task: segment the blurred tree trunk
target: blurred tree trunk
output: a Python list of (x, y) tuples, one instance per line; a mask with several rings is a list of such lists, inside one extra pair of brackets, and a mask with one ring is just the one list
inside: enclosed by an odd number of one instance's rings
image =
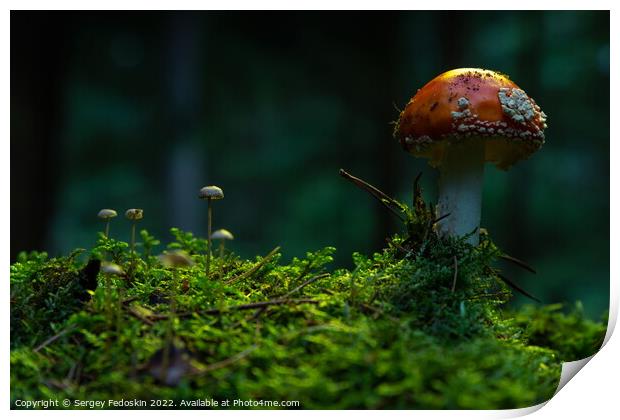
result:
[[(535, 98), (537, 92), (541, 92), (540, 72), (533, 72), (532, 69), (540, 69), (542, 65), (543, 43), (541, 42), (543, 38), (544, 15), (540, 12), (523, 12), (518, 14), (518, 21), (520, 38), (523, 40), (517, 53), (517, 72), (520, 78), (515, 82)], [(505, 251), (526, 259), (531, 248), (527, 245), (534, 239), (528, 222), (531, 218), (527, 215), (527, 200), (521, 198), (530, 196), (527, 189), (531, 182), (532, 169), (521, 166), (517, 175), (510, 177), (509, 189), (513, 198), (507, 212), (506, 223), (511, 225), (510, 248)], [(527, 165), (527, 162), (521, 162), (522, 165)]]
[(440, 56), (441, 69), (438, 69), (437, 74), (451, 69), (465, 67), (472, 67), (473, 65), (464, 60), (463, 53), (469, 49), (464, 47), (470, 42), (468, 36), (474, 31), (466, 30), (465, 22), (475, 15), (471, 12), (444, 11), (435, 13), (437, 17), (437, 27), (440, 40), (439, 44), (442, 49), (438, 52)]
[(201, 33), (201, 24), (196, 16), (184, 13), (178, 13), (171, 16), (167, 53), (169, 65), (167, 83), (169, 113), (171, 125), (169, 147), (165, 150), (167, 166), (166, 191), (168, 199), (169, 226), (174, 226), (200, 234), (199, 230), (201, 217), (199, 212), (198, 191), (203, 185), (209, 182), (206, 175), (207, 170), (204, 166), (207, 159), (200, 151), (205, 150), (198, 146), (195, 140), (200, 128), (199, 116), (202, 102), (200, 97), (202, 77), (199, 70), (201, 54), (205, 53), (200, 49)]
[[(371, 155), (380, 160), (380, 164), (375, 166), (376, 171), (370, 183), (375, 185), (390, 196), (395, 196), (400, 182), (397, 173), (396, 154), (400, 150), (390, 141), (393, 127), (389, 123), (395, 119), (394, 101), (397, 79), (394, 73), (398, 64), (397, 54), (401, 49), (396, 23), (399, 18), (398, 14), (390, 13), (365, 14), (369, 21), (364, 27), (377, 27), (377, 30), (365, 32), (368, 39), (364, 41), (365, 45), (369, 45), (376, 54), (366, 57), (373, 62), (366, 63), (374, 72), (369, 88), (373, 90), (371, 98), (375, 105), (370, 108), (380, 110), (375, 118), (379, 123), (379, 138), (372, 141)], [(385, 245), (385, 239), (395, 232), (395, 218), (380, 205), (373, 206), (377, 215), (378, 224), (372, 244), (373, 249), (382, 249)]]
[(11, 214), (10, 257), (13, 262), (20, 251), (47, 249), (47, 237), (54, 210), (54, 198), (58, 184), (59, 127), (62, 123), (62, 96), (67, 54), (68, 29), (67, 25), (59, 25), (46, 14), (11, 11), (11, 134), (10, 143), (11, 153), (10, 202)]

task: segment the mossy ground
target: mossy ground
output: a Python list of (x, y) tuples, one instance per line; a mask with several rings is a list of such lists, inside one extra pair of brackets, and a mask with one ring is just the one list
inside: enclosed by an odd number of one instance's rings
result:
[[(174, 241), (165, 246), (169, 250), (184, 250), (196, 264), (185, 268), (166, 268), (152, 253), (159, 243), (145, 231), (133, 257), (126, 243), (100, 236), (96, 246), (90, 251), (79, 250), (67, 257), (49, 259), (44, 253), (23, 254), (11, 268), (11, 401), (47, 398), (92, 400), (133, 399), (191, 400), (209, 398), (217, 400), (295, 400), (304, 408), (494, 409), (530, 406), (549, 399), (557, 387), (562, 361), (586, 357), (597, 351), (605, 332), (605, 325), (584, 319), (578, 307), (565, 314), (559, 306), (527, 306), (516, 311), (503, 308), (512, 295), (492, 265), (500, 253), (487, 235), (476, 248), (461, 239), (443, 240), (433, 233), (429, 212), (419, 204), (415, 211), (405, 208), (407, 233), (393, 237), (386, 248), (370, 257), (354, 254), (354, 270), (328, 270), (334, 248), (325, 248), (283, 264), (277, 251), (249, 262), (228, 252), (211, 260), (211, 275), (204, 274), (205, 240), (173, 228)], [(121, 265), (128, 275), (118, 277), (98, 272), (92, 263), (84, 269), (85, 258), (109, 260)], [(97, 287), (90, 293), (83, 291), (89, 283)], [(176, 302), (173, 316), (170, 302)]]

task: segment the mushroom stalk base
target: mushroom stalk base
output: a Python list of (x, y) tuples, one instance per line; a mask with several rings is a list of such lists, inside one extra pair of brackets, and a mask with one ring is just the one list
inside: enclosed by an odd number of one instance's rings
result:
[(437, 211), (437, 218), (449, 213), (449, 216), (439, 222), (438, 227), (441, 236), (462, 236), (467, 235), (475, 231), (466, 241), (473, 245), (479, 244), (479, 231), (481, 211), (481, 199), (484, 169), (484, 162), (485, 146), (482, 139), (469, 139), (463, 144), (452, 144), (447, 147), (440, 167), (439, 192)]

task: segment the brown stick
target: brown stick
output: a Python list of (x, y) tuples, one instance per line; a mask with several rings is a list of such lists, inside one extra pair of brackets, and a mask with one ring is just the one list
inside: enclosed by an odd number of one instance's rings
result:
[(458, 272), (458, 261), (456, 255), (453, 256), (454, 267), (454, 271), (452, 289), (452, 293), (453, 291), (454, 293), (456, 284)]
[(55, 335), (47, 339), (33, 350), (34, 352), (38, 352), (61, 337), (69, 332), (75, 328), (75, 325), (71, 325), (65, 328)]
[(258, 318), (261, 314), (267, 310), (267, 307), (263, 307), (256, 310), (252, 316), (248, 317), (247, 316), (244, 320), (240, 320), (234, 323), (230, 328), (231, 329), (237, 328), (240, 325), (244, 322), (250, 322)]
[[(313, 283), (313, 282), (330, 275), (328, 273), (324, 273), (313, 277), (294, 289), (283, 295), (277, 299), (282, 299), (287, 297), (300, 290), (309, 284)], [(252, 316), (246, 318), (244, 322), (249, 322), (256, 319), (269, 308), (265, 306), (256, 310)], [(240, 325), (244, 321), (240, 320), (235, 323), (231, 328), (235, 328)], [(302, 278), (304, 273), (302, 273)]]
[(391, 316), (387, 314), (381, 309), (366, 303), (360, 303), (360, 307), (364, 309), (369, 310), (378, 315), (387, 317), (390, 321), (398, 323), (401, 321), (398, 318)]
[[(288, 304), (301, 304), (305, 303), (312, 304), (316, 304), (321, 303), (316, 300), (303, 298), (305, 299), (279, 299), (268, 301), (258, 302), (229, 307), (224, 309), (209, 309), (200, 311), (179, 313), (175, 316), (180, 317), (184, 317), (191, 316), (195, 314), (210, 315), (216, 315), (230, 311), (239, 310), (248, 310), (261, 308), (265, 308), (269, 306), (278, 306)], [(149, 317), (153, 320), (161, 320), (168, 319), (168, 315), (161, 314)]]
[(514, 257), (504, 254), (499, 256), (501, 257), (500, 258), (513, 263), (530, 272), (534, 274), (536, 274), (536, 272), (534, 268), (533, 268), (523, 261)]
[(138, 313), (133, 307), (128, 307), (128, 312), (133, 316), (139, 320), (149, 325), (154, 325), (153, 321), (152, 321)]
[(541, 303), (541, 301), (537, 298), (531, 294), (506, 277), (500, 273), (496, 271), (495, 274), (503, 281), (511, 287), (519, 292), (525, 296), (537, 302)]
[(228, 358), (211, 364), (200, 370), (192, 375), (190, 376), (199, 376), (215, 370), (223, 368), (235, 363), (240, 360), (246, 357), (257, 348), (257, 345), (252, 345), (252, 346), (243, 351), (232, 356)]
[(280, 245), (270, 252), (260, 261), (256, 264), (249, 270), (225, 282), (228, 285), (243, 279), (253, 274), (265, 264), (280, 250)]
[(435, 219), (431, 222), (431, 225), (433, 225), (446, 218), (450, 216), (450, 213), (447, 213)]
[(285, 298), (304, 288), (306, 286), (318, 280), (329, 276), (328, 272), (323, 274), (317, 275), (311, 278), (303, 283), (292, 290), (281, 296), (281, 298)]
[[(344, 170), (340, 168), (340, 175), (344, 178), (350, 181), (355, 185), (369, 193), (378, 200), (390, 211), (402, 221), (405, 221), (405, 219), (400, 213), (400, 208), (395, 200), (388, 196), (384, 193), (375, 187), (356, 177), (348, 173)], [(398, 211), (393, 207), (393, 205), (397, 207)]]
[(139, 299), (139, 296), (134, 296), (123, 300), (122, 303), (124, 305), (130, 303)]

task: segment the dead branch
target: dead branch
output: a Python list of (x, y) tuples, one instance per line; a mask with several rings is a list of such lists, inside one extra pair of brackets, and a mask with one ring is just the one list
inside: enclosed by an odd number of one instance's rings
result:
[(211, 364), (191, 375), (192, 376), (199, 376), (215, 370), (223, 368), (233, 364), (246, 357), (257, 348), (257, 345), (252, 345), (252, 346), (228, 358)]
[(400, 207), (396, 201), (375, 187), (356, 177), (348, 173), (344, 170), (340, 168), (340, 175), (351, 182), (355, 185), (364, 190), (370, 194), (379, 201), (390, 211), (402, 221), (405, 221), (405, 219), (400, 213)]
[(495, 274), (502, 280), (511, 287), (519, 292), (525, 296), (537, 302), (541, 303), (541, 301), (537, 298), (526, 291), (516, 284), (500, 273), (496, 271)]
[(65, 328), (53, 336), (47, 339), (33, 350), (34, 352), (38, 352), (47, 346), (63, 336), (72, 330), (77, 326), (74, 325), (69, 325), (69, 326)]
[(456, 255), (453, 256), (454, 271), (452, 288), (452, 292), (456, 291), (455, 290), (456, 283), (458, 274), (458, 261)]
[(506, 254), (502, 254), (504, 255), (500, 255), (500, 258), (513, 263), (522, 268), (534, 274), (536, 274), (536, 273), (535, 269), (523, 261), (514, 257), (510, 256)]
[(285, 298), (293, 294), (302, 289), (308, 285), (318, 280), (329, 276), (328, 272), (323, 274), (317, 275), (311, 278), (303, 283), (292, 290), (281, 296), (281, 298)]
[[(185, 312), (176, 314), (177, 317), (187, 317), (195, 314), (208, 315), (216, 315), (231, 311), (240, 310), (247, 310), (263, 308), (271, 306), (279, 306), (289, 304), (302, 304), (306, 303), (311, 304), (317, 304), (321, 302), (311, 299), (304, 298), (300, 299), (277, 299), (269, 301), (258, 302), (229, 307), (224, 309), (216, 309), (216, 308), (199, 311), (189, 312)], [(168, 319), (168, 315), (164, 314), (149, 316), (153, 320), (161, 320)]]
[(257, 263), (249, 270), (225, 282), (228, 285), (248, 277), (255, 273), (257, 271), (264, 265), (280, 250), (280, 246), (277, 246)]

